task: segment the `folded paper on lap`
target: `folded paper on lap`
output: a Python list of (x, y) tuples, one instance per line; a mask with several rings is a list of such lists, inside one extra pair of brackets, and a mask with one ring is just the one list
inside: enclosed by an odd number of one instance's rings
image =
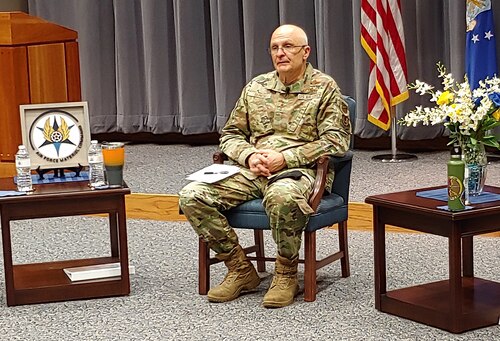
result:
[(186, 179), (188, 180), (209, 183), (214, 183), (221, 180), (240, 172), (239, 167), (234, 165), (217, 164), (213, 164), (189, 175)]

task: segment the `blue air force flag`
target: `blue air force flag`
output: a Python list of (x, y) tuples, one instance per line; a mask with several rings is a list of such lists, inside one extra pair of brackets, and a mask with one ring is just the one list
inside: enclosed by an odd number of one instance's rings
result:
[(480, 80), (497, 75), (496, 48), (494, 30), (493, 15), (491, 9), (491, 0), (467, 0), (466, 9), (466, 23), (467, 27), (466, 40), (465, 66), (467, 75), (472, 89), (477, 88)]

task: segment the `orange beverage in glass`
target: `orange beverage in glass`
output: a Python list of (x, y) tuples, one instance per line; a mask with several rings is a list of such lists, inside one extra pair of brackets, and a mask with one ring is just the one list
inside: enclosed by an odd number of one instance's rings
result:
[(105, 170), (107, 180), (109, 187), (122, 187), (123, 181), (123, 171), (125, 155), (124, 148), (124, 143), (118, 142), (102, 142), (102, 151)]

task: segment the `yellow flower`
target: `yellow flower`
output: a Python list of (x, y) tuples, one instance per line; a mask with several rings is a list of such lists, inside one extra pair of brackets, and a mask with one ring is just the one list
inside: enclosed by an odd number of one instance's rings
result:
[(494, 118), (498, 121), (500, 121), (500, 109), (498, 109), (492, 114), (493, 118)]
[(437, 100), (437, 104), (440, 105), (448, 104), (453, 101), (454, 97), (453, 93), (450, 92), (450, 91), (446, 91), (442, 93)]
[(457, 117), (461, 117), (463, 111), (461, 106), (459, 106), (455, 103), (454, 103), (449, 106), (449, 107), (453, 109), (453, 112), (449, 114)]

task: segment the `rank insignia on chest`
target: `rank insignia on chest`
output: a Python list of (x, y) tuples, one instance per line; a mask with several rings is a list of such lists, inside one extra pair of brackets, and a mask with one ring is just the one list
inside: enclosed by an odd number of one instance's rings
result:
[(314, 94), (299, 94), (298, 97), (298, 99), (305, 100), (311, 100), (318, 96)]

